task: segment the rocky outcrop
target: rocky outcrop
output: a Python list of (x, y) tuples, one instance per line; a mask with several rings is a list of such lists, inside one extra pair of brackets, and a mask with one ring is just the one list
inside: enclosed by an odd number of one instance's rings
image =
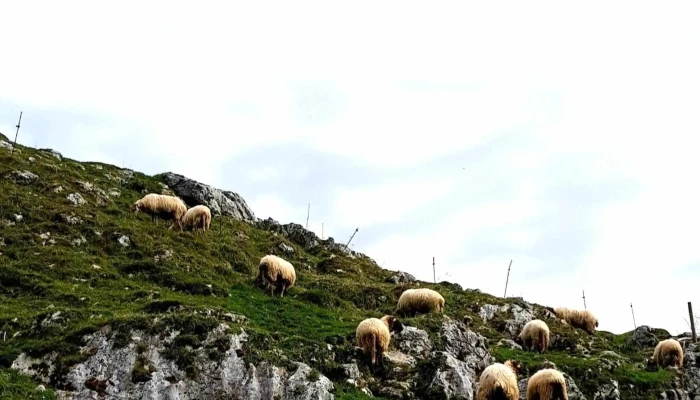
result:
[(7, 174), (6, 173), (6, 178), (10, 180), (15, 183), (20, 184), (28, 185), (33, 183), (39, 179), (37, 175), (31, 172), (24, 170), (26, 171), (13, 171)]
[(344, 244), (336, 243), (332, 237), (322, 240), (313, 232), (306, 229), (301, 225), (295, 223), (281, 224), (277, 221), (271, 218), (265, 219), (256, 219), (255, 226), (262, 229), (282, 235), (305, 250), (312, 253), (321, 249), (325, 249), (337, 253), (344, 254), (352, 258), (361, 258), (370, 259), (366, 255), (351, 250)]
[(162, 179), (173, 191), (177, 196), (181, 198), (191, 207), (195, 205), (205, 205), (211, 209), (212, 214), (229, 216), (243, 221), (250, 222), (255, 221), (255, 217), (253, 212), (242, 197), (238, 194), (230, 191), (224, 191), (213, 187), (171, 172), (166, 172), (161, 175)]
[(640, 348), (647, 347), (653, 347), (659, 342), (652, 328), (646, 325), (643, 325), (636, 328), (633, 333), (630, 339), (630, 344), (635, 345)]
[[(328, 378), (312, 370), (308, 365), (294, 362), (295, 370), (288, 370), (263, 362), (257, 365), (246, 364), (240, 356), (242, 344), (247, 338), (245, 331), (231, 332), (227, 324), (222, 324), (210, 332), (198, 349), (186, 349), (193, 364), (183, 370), (178, 363), (167, 358), (167, 347), (177, 335), (176, 331), (162, 336), (151, 336), (132, 330), (130, 343), (118, 349), (106, 329), (85, 337), (84, 354), (90, 354), (86, 360), (71, 367), (66, 376), (62, 378), (64, 390), (57, 391), (57, 398), (65, 400), (83, 400), (99, 398), (126, 399), (206, 399), (231, 398), (251, 400), (272, 399), (297, 400), (334, 400), (334, 385)], [(12, 367), (48, 383), (48, 376), (55, 372), (55, 353), (36, 360), (23, 354), (15, 360)], [(206, 347), (220, 343), (222, 339), (228, 339), (230, 344), (219, 360), (212, 360)]]
[(412, 283), (416, 281), (416, 280), (414, 276), (406, 272), (400, 271), (398, 271), (392, 275), (385, 280), (386, 282), (396, 284)]

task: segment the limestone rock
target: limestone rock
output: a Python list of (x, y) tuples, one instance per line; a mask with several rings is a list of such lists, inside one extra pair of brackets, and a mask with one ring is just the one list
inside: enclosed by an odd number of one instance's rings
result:
[[(185, 400), (231, 398), (250, 400), (272, 399), (293, 400), (333, 400), (333, 383), (322, 374), (316, 373), (306, 364), (296, 363), (294, 373), (264, 362), (255, 366), (244, 362), (239, 355), (242, 345), (247, 339), (247, 334), (242, 330), (238, 333), (231, 333), (228, 325), (222, 324), (209, 333), (201, 347), (192, 350), (192, 362), (199, 372), (194, 378), (181, 370), (174, 362), (164, 357), (169, 336), (176, 337), (177, 332), (152, 336), (144, 332), (132, 331), (130, 344), (116, 349), (107, 329), (85, 336), (86, 344), (84, 351), (89, 355), (85, 360), (71, 367), (65, 376), (61, 378), (63, 390), (57, 390), (57, 398), (65, 400), (81, 400), (101, 398), (158, 400), (173, 399)], [(40, 359), (33, 359), (22, 353), (13, 363), (12, 367), (45, 383), (49, 383), (49, 378), (55, 371), (55, 355), (48, 355)], [(205, 347), (223, 338), (228, 338), (230, 345), (219, 361), (210, 359)], [(133, 371), (138, 362), (149, 366), (145, 382), (139, 378), (134, 382)], [(47, 368), (36, 368), (41, 362)], [(140, 347), (146, 349), (143, 353), (138, 352)]]
[(396, 284), (411, 283), (416, 281), (414, 280), (416, 280), (414, 276), (406, 272), (400, 271), (395, 272), (393, 275), (386, 279), (386, 282)]
[(424, 357), (428, 355), (432, 347), (428, 334), (426, 331), (410, 326), (404, 326), (402, 332), (394, 334), (392, 341), (393, 346), (394, 346), (402, 352), (411, 355), (419, 357)]
[(228, 191), (224, 191), (171, 172), (167, 172), (162, 175), (165, 182), (172, 190), (190, 206), (203, 204), (211, 209), (212, 214), (217, 215), (226, 215), (244, 221), (250, 222), (255, 220), (254, 214), (242, 197), (236, 193)]
[(620, 400), (620, 395), (618, 382), (613, 380), (611, 383), (600, 386), (598, 390), (594, 395), (593, 400)]
[(658, 343), (658, 339), (654, 333), (652, 328), (646, 325), (643, 325), (636, 328), (633, 333), (630, 339), (630, 344), (633, 344), (639, 347), (654, 347)]
[(17, 184), (21, 184), (28, 185), (33, 183), (39, 179), (39, 176), (31, 172), (24, 170), (26, 171), (13, 171), (7, 174), (6, 173), (6, 177), (13, 182)]
[(486, 322), (494, 318), (499, 308), (498, 306), (490, 304), (484, 304), (479, 311), (479, 315), (482, 319), (485, 323)]
[(473, 371), (481, 371), (495, 361), (488, 350), (486, 338), (479, 334), (472, 331), (462, 323), (445, 317), (440, 333), (444, 343), (445, 351), (454, 357), (467, 363), (469, 368)]
[(86, 204), (86, 202), (84, 198), (78, 193), (72, 193), (67, 196), (68, 200), (72, 203), (77, 206), (81, 205)]
[(459, 399), (472, 400), (474, 396), (476, 380), (474, 371), (470, 369), (466, 363), (457, 359), (446, 352), (438, 352), (433, 355), (440, 365), (431, 382), (429, 388), (430, 392), (437, 392), (443, 394), (445, 399)]
[(39, 151), (43, 152), (52, 156), (56, 158), (57, 160), (62, 161), (62, 154), (52, 149), (39, 149)]

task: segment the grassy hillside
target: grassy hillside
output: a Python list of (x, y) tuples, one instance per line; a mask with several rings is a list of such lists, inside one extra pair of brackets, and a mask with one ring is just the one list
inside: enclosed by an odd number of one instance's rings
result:
[[(364, 318), (391, 313), (404, 286), (386, 282), (392, 274), (367, 257), (350, 257), (335, 249), (336, 257), (323, 245), (311, 254), (285, 237), (230, 218), (214, 217), (211, 230), (203, 236), (168, 231), (166, 223), (153, 224), (148, 216), (130, 214), (128, 206), (147, 192), (162, 192), (161, 179), (104, 164), (59, 158), (47, 152), (21, 146), (13, 156), (7, 148), (0, 148), (0, 328), (0, 376), (0, 399), (53, 399), (52, 388), (63, 388), (62, 373), (85, 356), (78, 352), (83, 335), (109, 325), (117, 341), (125, 343), (132, 327), (157, 332), (165, 326), (177, 326), (182, 332), (166, 354), (193, 375), (199, 372), (188, 364), (188, 345), (195, 345), (222, 319), (237, 324), (230, 314), (246, 315), (246, 330), (250, 336), (244, 356), (249, 361), (270, 360), (278, 365), (293, 361), (303, 361), (336, 382), (338, 399), (363, 398), (362, 394), (343, 383), (338, 371), (342, 356), (351, 356), (355, 326)], [(421, 285), (438, 289), (447, 300), (446, 314), (458, 320), (471, 320), (471, 328), (490, 339), (490, 350), (498, 361), (516, 357), (531, 371), (547, 359), (572, 376), (585, 394), (592, 395), (599, 384), (618, 379), (624, 398), (645, 398), (655, 389), (669, 386), (674, 372), (643, 370), (643, 360), (652, 350), (629, 347), (628, 336), (599, 332), (592, 336), (554, 321), (549, 326), (563, 345), (541, 356), (495, 345), (506, 336), (499, 316), (485, 323), (477, 316), (481, 305), (515, 303), (523, 300), (499, 298), (446, 283)], [(269, 253), (281, 254), (282, 242), (295, 250), (285, 257), (297, 267), (297, 283), (283, 299), (269, 297), (251, 284), (260, 257)], [(58, 368), (45, 392), (34, 390), (39, 383), (8, 369), (15, 358), (24, 351), (34, 357), (54, 351), (58, 352)], [(441, 316), (435, 315), (406, 319), (407, 323), (436, 335)], [(39, 177), (16, 183), (9, 176), (14, 171), (29, 171)], [(606, 368), (607, 350), (623, 356), (611, 369)], [(77, 206), (67, 198), (77, 192), (86, 202)], [(335, 358), (331, 355), (326, 344), (335, 345)], [(148, 380), (147, 370), (134, 374)], [(660, 340), (669, 334), (659, 332)]]

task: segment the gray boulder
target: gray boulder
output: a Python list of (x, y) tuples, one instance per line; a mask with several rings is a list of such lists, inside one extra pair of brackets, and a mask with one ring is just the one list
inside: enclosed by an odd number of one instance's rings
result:
[(636, 328), (633, 333), (630, 339), (630, 343), (639, 347), (654, 347), (658, 343), (658, 339), (654, 333), (652, 328), (646, 325), (643, 325)]
[(171, 172), (167, 172), (161, 175), (166, 184), (173, 190), (176, 195), (184, 200), (190, 207), (196, 205), (205, 205), (211, 209), (212, 214), (217, 215), (226, 215), (244, 221), (251, 222), (255, 220), (254, 214), (245, 201), (239, 194), (229, 191), (224, 191), (213, 187)]
[(27, 171), (13, 171), (5, 175), (7, 178), (13, 182), (19, 184), (23, 184), (27, 185), (32, 183), (38, 180), (39, 176), (31, 172)]
[(409, 326), (405, 326), (401, 333), (394, 334), (392, 341), (394, 346), (401, 351), (410, 355), (418, 357), (423, 357), (428, 355), (431, 349), (431, 344), (428, 333), (424, 330)]
[(594, 395), (593, 400), (620, 400), (620, 394), (618, 382), (613, 380), (611, 383), (602, 385)]

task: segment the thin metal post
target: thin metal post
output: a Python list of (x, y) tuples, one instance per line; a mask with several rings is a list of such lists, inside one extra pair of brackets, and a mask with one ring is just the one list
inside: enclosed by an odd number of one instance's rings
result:
[(512, 260), (510, 260), (510, 261), (507, 274), (507, 278), (505, 286), (504, 295), (503, 297), (506, 298), (507, 288), (509, 279), (510, 269), (511, 271)]
[(636, 321), (635, 317), (632, 303), (630, 303), (631, 311), (633, 319), (634, 326), (635, 330), (637, 327), (636, 325)]
[(13, 153), (14, 149), (16, 146), (18, 135), (19, 127), (20, 129), (21, 120), (23, 112), (21, 110), (19, 118), (18, 123), (16, 126), (16, 133), (13, 146), (11, 149), (11, 156)]
[(435, 262), (435, 258), (434, 255), (432, 261), (433, 273), (434, 279), (434, 283), (436, 283), (436, 277)]
[(583, 296), (584, 309), (587, 309), (586, 304), (585, 290), (582, 290)]
[(353, 233), (348, 242), (346, 245), (346, 246), (349, 250), (350, 241), (351, 242), (355, 235), (359, 230), (359, 228), (356, 228), (355, 232)]
[(695, 325), (694, 316), (692, 309), (692, 303), (688, 301), (688, 308), (690, 320), (691, 329), (693, 342), (697, 344), (697, 337)]
[(322, 234), (321, 239), (324, 240), (324, 225), (322, 222)]
[(308, 231), (308, 227), (310, 212), (310, 203), (309, 203), (307, 211), (306, 228)]

